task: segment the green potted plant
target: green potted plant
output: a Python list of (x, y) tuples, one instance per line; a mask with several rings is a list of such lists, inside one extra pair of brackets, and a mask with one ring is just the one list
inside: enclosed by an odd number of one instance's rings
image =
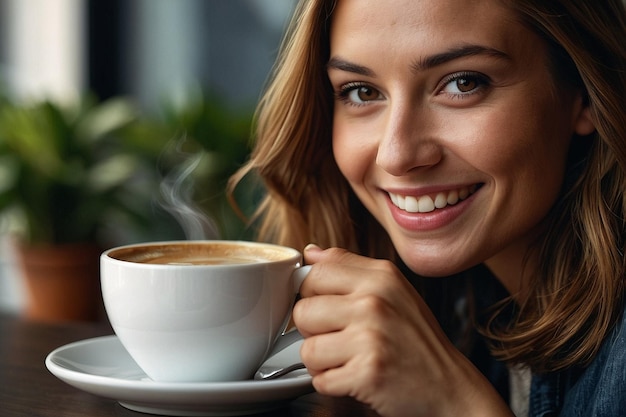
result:
[(123, 99), (114, 99), (101, 103), (93, 98), (87, 98), (73, 105), (64, 106), (49, 100), (28, 105), (16, 104), (4, 97), (0, 102), (0, 212), (4, 226), (8, 225), (15, 235), (15, 253), (23, 269), (28, 296), (26, 314), (32, 318), (48, 320), (96, 320), (100, 314), (98, 260), (103, 242), (99, 241), (99, 234), (110, 217), (120, 213), (139, 222), (146, 221), (141, 212), (144, 208), (138, 201), (142, 196), (135, 190), (129, 189), (145, 161), (133, 147), (142, 147), (141, 143), (121, 139), (120, 133), (138, 119), (132, 104)]

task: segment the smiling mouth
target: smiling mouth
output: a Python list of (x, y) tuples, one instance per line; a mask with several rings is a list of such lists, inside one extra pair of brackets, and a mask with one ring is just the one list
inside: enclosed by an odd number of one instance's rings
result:
[(425, 195), (417, 196), (403, 195), (387, 192), (393, 204), (401, 210), (411, 213), (428, 213), (437, 209), (441, 209), (455, 204), (466, 199), (475, 192), (480, 187), (479, 183), (474, 185), (463, 187), (456, 189), (438, 193), (433, 195)]

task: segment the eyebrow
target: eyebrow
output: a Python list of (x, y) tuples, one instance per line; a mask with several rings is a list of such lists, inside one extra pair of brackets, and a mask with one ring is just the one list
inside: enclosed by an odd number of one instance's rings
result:
[(462, 45), (441, 53), (425, 57), (414, 62), (412, 66), (412, 69), (417, 72), (432, 68), (460, 58), (482, 55), (493, 57), (500, 59), (510, 59), (510, 57), (505, 53), (496, 49), (477, 45), (470, 44), (468, 45)]
[[(417, 60), (411, 65), (411, 69), (415, 72), (423, 71), (446, 63), (457, 59), (472, 56), (484, 55), (494, 57), (500, 59), (511, 59), (508, 55), (503, 52), (493, 48), (469, 44), (471, 45), (463, 45), (451, 49), (447, 51), (422, 58)], [(327, 64), (327, 69), (335, 69), (365, 76), (374, 77), (376, 76), (375, 72), (369, 68), (345, 60), (339, 57), (332, 57)]]
[(327, 69), (335, 69), (339, 70), (353, 73), (365, 76), (375, 77), (375, 73), (370, 69), (366, 67), (352, 63), (341, 58), (336, 57), (332, 57), (327, 64)]

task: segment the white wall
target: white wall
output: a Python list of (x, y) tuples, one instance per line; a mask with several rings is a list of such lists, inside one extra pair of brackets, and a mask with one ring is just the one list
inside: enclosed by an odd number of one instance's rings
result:
[(86, 9), (84, 0), (3, 0), (4, 17), (3, 40), (6, 59), (2, 71), (12, 92), (23, 98), (52, 98), (63, 101), (76, 99), (85, 85), (85, 61), (84, 56), (86, 35), (84, 29), (84, 16)]

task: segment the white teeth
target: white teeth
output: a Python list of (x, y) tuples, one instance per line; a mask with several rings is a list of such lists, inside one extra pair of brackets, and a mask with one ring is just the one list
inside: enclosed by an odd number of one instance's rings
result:
[(421, 212), (422, 213), (433, 211), (435, 207), (433, 200), (428, 196), (422, 196), (418, 198), (411, 196), (405, 196), (404, 199), (405, 206), (403, 210), (413, 213)]
[(435, 207), (433, 200), (428, 196), (426, 195), (419, 198), (419, 212), (423, 213), (432, 211), (436, 208)]
[(398, 195), (396, 194), (389, 193), (389, 195), (394, 205), (399, 206), (398, 199)]
[(457, 191), (455, 190), (454, 190), (449, 193), (447, 198), (447, 202), (449, 205), (453, 205), (457, 203), (459, 199), (459, 195)]
[(446, 206), (448, 204), (447, 197), (445, 194), (440, 192), (440, 193), (437, 194), (434, 204), (436, 208), (442, 208)]
[(403, 210), (405, 210), (406, 207), (405, 202), (405, 197), (398, 195), (397, 198), (397, 206)]
[(434, 211), (436, 209), (440, 209), (450, 205), (456, 204), (461, 200), (465, 199), (476, 191), (478, 187), (474, 185), (470, 187), (466, 187), (456, 190), (452, 190), (446, 193), (442, 191), (436, 194), (434, 201), (432, 197), (425, 195), (417, 197), (415, 196), (403, 196), (398, 194), (390, 193), (389, 194), (391, 200), (394, 205), (401, 209), (411, 213), (425, 213)]
[(408, 197), (405, 197), (405, 206), (404, 210), (414, 213), (415, 212), (419, 212), (419, 204), (418, 200), (414, 197), (410, 196), (406, 196)]

